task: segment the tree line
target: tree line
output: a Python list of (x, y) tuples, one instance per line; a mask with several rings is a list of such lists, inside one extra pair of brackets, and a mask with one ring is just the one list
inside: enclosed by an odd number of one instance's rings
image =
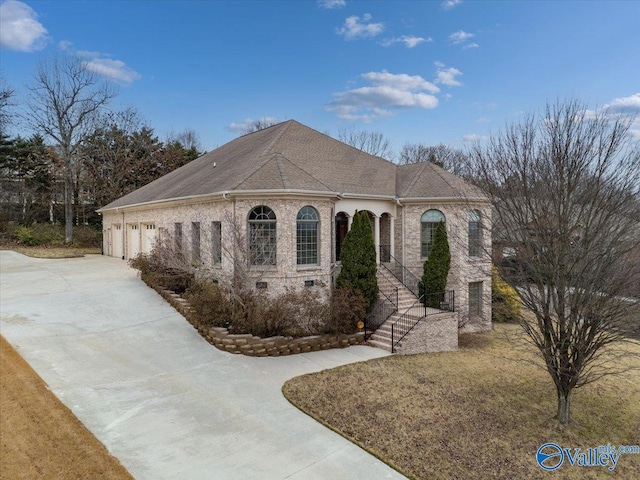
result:
[[(65, 242), (72, 242), (72, 226), (84, 224), (97, 225), (101, 222), (95, 210), (191, 161), (202, 154), (196, 135), (191, 129), (162, 141), (135, 109), (111, 110), (108, 105), (116, 95), (115, 89), (94, 73), (85, 69), (81, 61), (71, 55), (58, 55), (39, 64), (29, 85), (26, 109), (19, 115), (14, 113), (15, 92), (0, 76), (0, 219), (4, 225), (8, 220), (29, 226), (35, 222), (57, 222), (65, 224)], [(9, 132), (19, 127), (34, 132), (29, 136), (11, 136)]]

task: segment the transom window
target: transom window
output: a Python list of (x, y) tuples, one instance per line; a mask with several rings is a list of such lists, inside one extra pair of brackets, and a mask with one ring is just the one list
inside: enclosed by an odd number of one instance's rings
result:
[(482, 243), (482, 233), (480, 219), (481, 221), (480, 213), (476, 210), (472, 210), (469, 215), (468, 228), (468, 252), (470, 257), (478, 257), (481, 255)]
[(258, 206), (249, 212), (248, 221), (249, 245), (250, 261), (251, 265), (259, 266), (276, 265), (277, 236), (276, 233), (276, 215), (268, 206)]
[(421, 220), (421, 258), (428, 258), (430, 252), (432, 247), (436, 229), (440, 222), (445, 222), (445, 217), (443, 213), (436, 209), (432, 209), (423, 213)]
[(318, 265), (318, 235), (319, 217), (317, 212), (313, 207), (305, 206), (298, 212), (297, 219), (297, 239), (296, 243), (297, 247), (297, 265)]

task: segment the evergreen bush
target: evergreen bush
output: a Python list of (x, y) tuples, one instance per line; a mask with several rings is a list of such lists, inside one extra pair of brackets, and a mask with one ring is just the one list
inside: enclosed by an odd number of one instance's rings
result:
[(356, 212), (351, 228), (344, 240), (341, 251), (340, 258), (342, 265), (342, 269), (336, 281), (336, 288), (351, 288), (359, 291), (364, 298), (367, 311), (378, 299), (377, 268), (375, 245), (368, 214), (364, 212)]
[(433, 243), (427, 259), (424, 263), (423, 270), (423, 275), (419, 284), (419, 294), (423, 298), (423, 302), (427, 307), (440, 308), (440, 302), (444, 300), (443, 294), (446, 290), (447, 278), (449, 271), (451, 258), (447, 234), (444, 222), (440, 222), (437, 226), (434, 234)]

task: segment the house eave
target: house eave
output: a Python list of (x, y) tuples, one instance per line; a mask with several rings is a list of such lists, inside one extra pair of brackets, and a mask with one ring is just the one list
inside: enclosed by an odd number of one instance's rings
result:
[(124, 210), (137, 210), (151, 208), (158, 206), (168, 207), (173, 206), (219, 200), (227, 200), (234, 197), (251, 197), (280, 196), (287, 197), (304, 195), (308, 196), (328, 198), (339, 198), (338, 192), (320, 191), (315, 191), (296, 189), (273, 189), (271, 190), (238, 190), (217, 192), (206, 194), (194, 195), (156, 200), (106, 208), (101, 208), (95, 211), (100, 214), (111, 212), (120, 212)]
[(397, 197), (397, 200), (403, 204), (412, 203), (459, 203), (457, 204), (472, 203), (476, 204), (480, 203), (490, 205), (491, 203), (489, 199), (485, 197)]

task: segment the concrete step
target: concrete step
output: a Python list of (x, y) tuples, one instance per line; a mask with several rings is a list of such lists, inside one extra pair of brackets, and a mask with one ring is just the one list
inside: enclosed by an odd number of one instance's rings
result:
[(386, 343), (381, 342), (373, 339), (373, 337), (371, 337), (367, 342), (369, 345), (386, 351), (391, 352), (391, 345)]

